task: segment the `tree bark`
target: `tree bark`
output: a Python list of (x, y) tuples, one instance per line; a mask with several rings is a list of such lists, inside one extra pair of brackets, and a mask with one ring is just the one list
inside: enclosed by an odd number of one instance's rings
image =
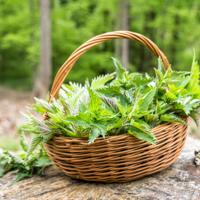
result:
[[(116, 22), (117, 20), (117, 29), (120, 30), (129, 30), (129, 0), (119, 0), (118, 14), (117, 17)], [(121, 60), (122, 64), (125, 68), (127, 68), (129, 63), (129, 40), (125, 39), (121, 39), (123, 40), (116, 40), (116, 47), (115, 45), (116, 56)]]
[(193, 163), (194, 155), (194, 150), (200, 149), (200, 140), (188, 137), (183, 151), (179, 158), (173, 165), (159, 173), (131, 182), (122, 184), (112, 184), (90, 183), (77, 180), (73, 180), (66, 176), (60, 171), (52, 166), (46, 171), (46, 175), (42, 177), (35, 176), (31, 178), (15, 183), (13, 181), (14, 179), (13, 172), (9, 173), (0, 179), (0, 199), (3, 200), (58, 200), (99, 200), (200, 200), (200, 167), (196, 167)]
[(48, 0), (40, 0), (41, 21), (40, 25), (41, 27), (41, 42), (40, 59), (40, 63), (35, 81), (34, 91), (34, 95), (39, 97), (43, 97), (46, 95), (49, 88), (51, 77), (51, 29), (50, 10), (50, 1)]

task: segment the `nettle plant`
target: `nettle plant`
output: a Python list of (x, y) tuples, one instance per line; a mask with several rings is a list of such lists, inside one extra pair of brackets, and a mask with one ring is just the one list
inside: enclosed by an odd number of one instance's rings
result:
[[(43, 148), (43, 144), (49, 141), (55, 136), (63, 135), (67, 137), (88, 138), (88, 145), (100, 137), (102, 138), (113, 135), (127, 134), (152, 144), (156, 144), (156, 138), (152, 132), (152, 128), (163, 123), (186, 123), (186, 119), (189, 115), (196, 121), (200, 106), (199, 66), (194, 58), (190, 72), (174, 71), (170, 68), (165, 70), (160, 59), (158, 61), (158, 68), (154, 70), (155, 75), (128, 72), (117, 60), (113, 58), (115, 69), (114, 73), (99, 76), (90, 81), (86, 80), (85, 84), (71, 83), (63, 85), (57, 98), (50, 101), (35, 98), (36, 103), (34, 104), (31, 112), (26, 115), (28, 122), (20, 128), (21, 134), (31, 134), (33, 137), (32, 142), (29, 148), (21, 142), (25, 153), (22, 158), (18, 159), (8, 152), (5, 152), (0, 159), (0, 176), (12, 169), (18, 169), (19, 179), (30, 176), (36, 172), (40, 175), (42, 169), (50, 164), (47, 156)], [(48, 116), (44, 121), (44, 115)]]

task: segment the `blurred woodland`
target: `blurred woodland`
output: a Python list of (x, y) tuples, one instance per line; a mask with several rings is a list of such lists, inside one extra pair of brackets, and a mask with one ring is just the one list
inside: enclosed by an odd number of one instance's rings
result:
[[(200, 39), (199, 35), (200, 31), (200, 0), (189, 1), (183, 0), (182, 1), (176, 0), (172, 1), (168, 0), (156, 0), (152, 1), (140, 0), (53, 0), (0, 0), (0, 85), (7, 86), (15, 89), (28, 90), (34, 90), (44, 93), (48, 88), (57, 70), (72, 52), (84, 42), (94, 35), (109, 31), (124, 29), (141, 33), (153, 40), (167, 55), (173, 67), (180, 70), (185, 70), (189, 69), (192, 59), (194, 48), (198, 59), (200, 51)], [(131, 41), (125, 40), (117, 40), (104, 43), (94, 48), (89, 52), (83, 56), (73, 69), (66, 81), (70, 80), (83, 82), (86, 77), (91, 78), (98, 74), (105, 73), (113, 70), (112, 62), (110, 58), (112, 56), (119, 58), (125, 66), (135, 71), (150, 71), (156, 64), (156, 60), (150, 52), (141, 45)]]

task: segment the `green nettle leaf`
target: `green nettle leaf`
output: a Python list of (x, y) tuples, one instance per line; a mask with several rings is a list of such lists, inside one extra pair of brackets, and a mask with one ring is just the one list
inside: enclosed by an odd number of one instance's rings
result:
[(24, 134), (21, 134), (20, 137), (20, 145), (22, 148), (22, 150), (27, 151), (28, 151), (28, 147), (29, 148), (27, 143), (25, 142), (25, 138)]
[(165, 115), (161, 115), (160, 120), (164, 122), (176, 122), (184, 124), (186, 123), (183, 119), (173, 114), (163, 114)]
[(195, 56), (194, 56), (192, 65), (190, 79), (189, 86), (188, 86), (191, 91), (195, 94), (197, 94), (200, 99), (200, 86), (199, 82), (200, 78), (200, 71), (199, 67), (200, 68), (196, 60)]
[(129, 134), (135, 137), (140, 140), (142, 140), (148, 142), (152, 144), (156, 144), (156, 139), (155, 137), (151, 132), (143, 131), (135, 127), (131, 126), (128, 132)]
[(146, 141), (152, 144), (155, 144), (156, 143), (156, 139), (152, 132), (151, 133), (151, 129), (150, 127), (147, 123), (142, 120), (136, 120), (138, 121), (132, 120), (131, 119), (130, 126), (131, 124), (130, 129), (128, 132), (130, 134), (141, 140)]
[(195, 56), (194, 55), (191, 71), (191, 77), (190, 75), (191, 80), (190, 85), (193, 86), (199, 87), (199, 66), (197, 61), (196, 60)]
[(124, 75), (126, 71), (125, 69), (117, 59), (112, 57), (113, 62), (115, 67), (117, 78), (120, 78), (118, 79), (123, 78)]
[(9, 152), (5, 151), (1, 154), (0, 155), (0, 177), (1, 177), (9, 171), (13, 169), (14, 167), (13, 168), (14, 163), (14, 159), (11, 157)]
[(105, 137), (106, 131), (103, 127), (99, 126), (94, 128), (93, 128), (90, 134), (89, 135), (89, 144), (93, 143), (95, 140), (96, 139), (100, 136), (101, 136)]
[[(157, 99), (156, 106), (156, 113), (159, 115), (161, 115), (167, 112), (172, 109), (172, 105), (163, 101), (158, 101)], [(167, 94), (168, 93), (164, 94), (167, 95)]]
[(94, 91), (89, 88), (88, 89), (89, 95), (90, 97), (89, 110), (93, 112), (94, 111), (98, 110), (98, 109), (101, 105), (102, 104), (102, 100)]
[(42, 136), (37, 136), (33, 138), (29, 149), (28, 150), (28, 156), (35, 150), (38, 145), (42, 142), (43, 138)]
[(148, 110), (150, 105), (152, 104), (157, 90), (153, 88), (149, 91), (149, 92), (139, 99), (137, 105), (137, 109), (141, 112), (146, 111)]
[(100, 76), (99, 76), (95, 78), (91, 81), (91, 89), (93, 90), (97, 90), (105, 87), (105, 84), (114, 79), (114, 75), (115, 75), (113, 72), (112, 74), (108, 74)]
[(106, 107), (110, 110), (117, 112), (118, 110), (117, 106), (117, 102), (116, 98), (112, 98), (111, 96), (111, 98), (107, 97), (102, 97), (102, 99), (108, 107)]
[(200, 99), (192, 99), (192, 97), (188, 96), (183, 98), (178, 98), (176, 103), (175, 106), (176, 109), (179, 110), (183, 111), (186, 115), (190, 115), (190, 113), (192, 113), (194, 109), (197, 110), (200, 104)]
[(109, 135), (120, 133), (120, 131), (124, 130), (123, 129), (123, 125), (124, 127), (123, 123), (124, 123), (123, 119), (117, 118), (115, 118), (115, 119), (108, 124), (107, 123), (106, 129), (109, 133)]
[[(40, 141), (39, 140), (42, 138), (38, 139), (38, 145), (41, 144), (39, 143), (43, 141), (45, 143), (46, 143), (50, 140), (55, 136), (55, 133), (53, 132), (47, 134), (43, 134), (42, 140)], [(68, 134), (70, 133), (68, 132), (67, 132)], [(74, 136), (73, 134), (72, 137)]]
[(48, 166), (52, 164), (51, 160), (49, 159), (47, 155), (43, 155), (40, 157), (39, 158), (37, 161), (36, 159), (35, 166), (40, 167), (44, 167)]
[(149, 123), (144, 122), (146, 121), (140, 120), (131, 120), (130, 124), (134, 127), (139, 129), (143, 131), (151, 132), (151, 127), (147, 124)]
[(131, 111), (132, 110), (132, 106), (130, 105), (124, 104), (124, 105), (120, 102), (122, 101), (117, 101), (116, 104), (120, 114), (121, 114), (122, 118), (123, 117), (129, 116), (128, 115)]
[[(190, 116), (195, 120), (200, 113), (200, 100), (199, 67), (194, 57), (191, 72), (175, 71), (171, 69), (165, 70), (161, 59), (158, 60), (158, 67), (153, 75), (127, 72), (118, 61), (113, 58), (115, 69), (115, 73), (103, 75), (95, 78), (90, 82), (87, 79), (84, 85), (71, 82), (62, 86), (57, 99), (50, 102), (36, 98), (32, 110), (26, 115), (27, 119), (27, 123), (21, 126), (19, 130), (21, 133), (21, 141), (20, 143), (22, 151), (17, 155), (5, 151), (0, 156), (0, 177), (11, 170), (17, 170), (17, 180), (19, 180), (30, 177), (34, 174), (42, 174), (45, 168), (51, 164), (49, 159), (44, 150), (43, 145), (56, 136), (62, 135), (68, 137), (88, 138), (88, 144), (93, 144), (98, 137), (102, 139), (107, 136), (123, 134), (128, 134), (142, 141), (152, 144), (156, 144), (156, 138), (152, 132), (152, 129), (159, 124), (168, 123), (186, 123), (184, 119)], [(25, 135), (32, 138), (31, 144), (25, 141)], [(48, 115), (46, 120), (42, 119), (44, 113)]]
[(159, 56), (158, 61), (158, 71), (162, 73), (162, 74), (166, 72), (165, 71), (164, 65), (161, 58)]
[(23, 179), (32, 177), (32, 174), (31, 174), (27, 172), (18, 172), (18, 173), (15, 180), (16, 180), (16, 182), (23, 180)]
[[(131, 84), (131, 88), (133, 88), (133, 86), (136, 87), (143, 87), (144, 85), (147, 86), (149, 84), (153, 83), (152, 76), (151, 78), (148, 74), (144, 74), (136, 73), (135, 72), (130, 74), (129, 75), (130, 82), (129, 83)], [(152, 86), (155, 86), (155, 82), (154, 85)]]
[(173, 92), (169, 91), (167, 91), (165, 95), (166, 99), (169, 100), (175, 101), (177, 98), (177, 97)]
[(48, 111), (51, 111), (52, 109), (49, 103), (44, 100), (40, 99), (39, 99), (35, 97), (36, 104), (34, 105), (35, 109), (38, 113), (44, 113)]

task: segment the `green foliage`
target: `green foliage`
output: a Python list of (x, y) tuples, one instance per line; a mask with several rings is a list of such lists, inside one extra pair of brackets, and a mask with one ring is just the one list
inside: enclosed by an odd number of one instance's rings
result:
[(18, 154), (6, 151), (0, 153), (0, 177), (1, 177), (8, 172), (12, 170), (16, 170), (16, 181), (19, 181), (25, 178), (31, 177), (34, 174), (41, 175), (44, 173), (44, 169), (50, 165), (51, 165), (51, 162), (48, 157), (46, 153), (41, 145), (35, 145), (38, 144), (38, 140), (36, 144), (36, 140), (34, 139), (30, 148), (29, 149), (29, 144), (26, 142), (24, 137), (22, 136), (21, 138), (20, 145), (22, 149)]
[(21, 128), (25, 132), (35, 133), (36, 137), (33, 141), (31, 150), (43, 141), (46, 142), (55, 135), (64, 135), (70, 137), (83, 137), (88, 138), (89, 143), (94, 142), (96, 138), (119, 134), (127, 133), (139, 139), (143, 140), (152, 144), (156, 144), (156, 139), (151, 131), (153, 127), (164, 122), (172, 122), (185, 123), (184, 117), (189, 116), (195, 116), (200, 106), (199, 85), (199, 67), (194, 58), (192, 66), (191, 73), (174, 71), (170, 68), (165, 71), (159, 59), (158, 69), (155, 69), (155, 76), (151, 76), (147, 74), (134, 73), (130, 73), (122, 67), (118, 60), (113, 58), (115, 69), (114, 73), (95, 78), (90, 82), (87, 80), (84, 85), (73, 83), (65, 84), (60, 91), (59, 97), (50, 102), (36, 98), (36, 103), (33, 109), (41, 115), (47, 113), (49, 117), (46, 121), (41, 119), (32, 114), (27, 115), (29, 122)]
[(195, 59), (195, 55), (193, 61), (192, 66), (191, 75), (190, 75), (189, 88), (191, 92), (191, 93), (195, 93), (195, 96), (200, 99), (200, 92), (199, 75), (200, 73), (199, 66), (196, 60)]
[(114, 74), (109, 74), (102, 76), (102, 75), (95, 78), (91, 81), (91, 89), (95, 90), (99, 89), (104, 88), (105, 84), (113, 79), (114, 79)]
[[(155, 69), (155, 75), (151, 76), (147, 74), (131, 73), (124, 69), (116, 59), (113, 59), (115, 67), (114, 73), (94, 78), (91, 82), (87, 80), (83, 85), (71, 82), (63, 86), (59, 93), (59, 97), (50, 102), (40, 99), (35, 99), (36, 103), (33, 106), (33, 112), (29, 112), (26, 116), (29, 121), (21, 127), (21, 145), (23, 152), (18, 156), (6, 151), (0, 156), (0, 177), (11, 170), (17, 170), (17, 181), (27, 177), (31, 177), (34, 174), (42, 174), (44, 168), (51, 164), (43, 148), (43, 144), (46, 143), (56, 135), (63, 135), (67, 137), (71, 137), (88, 138), (88, 145), (92, 143), (98, 138), (104, 138), (111, 135), (128, 134), (138, 139), (151, 144), (156, 144), (156, 138), (152, 132), (152, 128), (163, 123), (179, 123), (186, 124), (184, 119), (188, 116), (195, 118), (199, 111), (200, 103), (199, 66), (194, 58), (193, 62), (191, 72), (179, 72), (169, 69), (165, 71), (159, 59), (158, 69)], [(32, 142), (28, 145), (25, 141), (23, 134), (32, 134)], [(43, 118), (44, 114), (49, 115), (45, 121)]]
[(32, 12), (30, 12), (29, 3), (25, 0), (0, 0), (0, 36), (1, 40), (0, 51), (0, 83), (2, 83), (16, 88), (30, 89), (32, 84), (32, 78), (34, 70), (38, 63), (39, 57), (39, 43), (35, 41), (39, 41), (39, 32), (38, 25), (39, 13), (34, 12), (35, 5), (36, 1), (33, 5)]

